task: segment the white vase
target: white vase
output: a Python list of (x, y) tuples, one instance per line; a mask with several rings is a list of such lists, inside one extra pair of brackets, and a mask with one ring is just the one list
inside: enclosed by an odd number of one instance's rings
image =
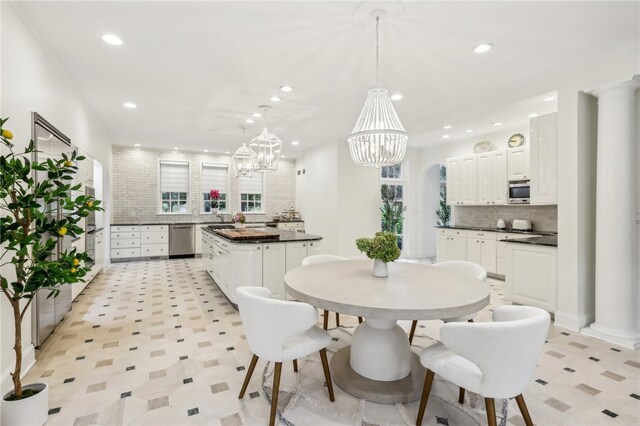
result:
[(49, 388), (46, 383), (38, 382), (23, 386), (23, 390), (39, 390), (38, 393), (30, 397), (18, 400), (10, 401), (5, 400), (13, 391), (5, 394), (1, 402), (2, 406), (0, 424), (7, 426), (40, 426), (44, 425), (48, 418), (49, 392)]
[(218, 214), (219, 210), (219, 208), (215, 207), (217, 208), (213, 208), (212, 206), (211, 211), (211, 213), (214, 214)]
[(387, 262), (385, 262), (379, 259), (374, 259), (373, 270), (373, 276), (378, 277), (388, 277), (388, 267)]

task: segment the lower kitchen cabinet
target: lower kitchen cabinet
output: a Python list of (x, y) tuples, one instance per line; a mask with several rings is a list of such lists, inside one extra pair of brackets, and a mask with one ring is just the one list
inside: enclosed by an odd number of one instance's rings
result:
[(467, 235), (467, 261), (482, 265), (488, 273), (496, 273), (496, 235), (492, 232), (480, 232), (470, 231)]
[[(505, 266), (506, 248), (507, 242), (503, 241), (497, 241), (496, 248), (496, 274), (505, 276)], [(507, 240), (517, 238), (521, 238), (524, 236), (522, 234), (512, 233), (506, 233), (498, 235), (498, 240)], [(526, 237), (536, 237), (540, 235), (538, 235), (530, 234)]]
[(266, 287), (270, 289), (274, 298), (285, 299), (284, 286), (284, 276), (286, 272), (286, 256), (287, 254), (286, 245), (281, 243), (270, 244), (264, 243), (262, 253), (262, 286)]
[(557, 305), (557, 248), (549, 246), (514, 243), (506, 243), (505, 252), (505, 277), (506, 297), (516, 303), (539, 307), (550, 312), (555, 312)]
[(113, 261), (142, 257), (146, 258), (151, 257), (163, 257), (169, 255), (168, 244), (169, 237), (167, 225), (111, 225), (111, 251), (110, 256)]
[(292, 269), (302, 265), (302, 260), (308, 256), (308, 242), (285, 242), (286, 248), (286, 265), (285, 269), (287, 272)]
[(439, 229), (437, 237), (437, 262), (456, 260), (467, 260), (467, 233), (463, 230)]

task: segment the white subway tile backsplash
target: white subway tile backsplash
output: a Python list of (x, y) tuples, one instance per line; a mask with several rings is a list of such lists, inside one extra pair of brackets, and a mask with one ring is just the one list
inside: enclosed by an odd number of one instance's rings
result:
[(497, 223), (498, 219), (503, 219), (510, 224), (514, 219), (527, 219), (531, 220), (533, 229), (539, 231), (557, 232), (557, 205), (544, 206), (530, 205), (523, 206), (519, 205), (515, 206), (505, 205), (507, 206), (454, 206), (452, 214), (454, 221), (453, 223), (460, 226), (477, 226), (482, 227), (495, 228)]

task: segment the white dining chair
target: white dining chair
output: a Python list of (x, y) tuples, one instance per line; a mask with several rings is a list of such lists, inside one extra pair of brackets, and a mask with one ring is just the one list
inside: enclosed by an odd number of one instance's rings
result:
[[(437, 268), (448, 271), (465, 275), (465, 276), (479, 280), (486, 283), (487, 275), (487, 271), (482, 266), (472, 262), (464, 261), (444, 261), (431, 265)], [(477, 314), (477, 312), (463, 316), (443, 319), (444, 322), (455, 322), (466, 321), (473, 322), (473, 320)], [(410, 345), (411, 344), (415, 333), (418, 322), (417, 320), (412, 320), (409, 336)]]
[[(314, 264), (327, 262), (347, 260), (348, 259), (340, 256), (323, 254), (322, 254), (305, 257), (302, 261), (303, 266)], [(328, 328), (328, 323), (329, 311), (324, 309), (323, 320), (323, 327), (326, 331)], [(340, 320), (339, 313), (337, 312), (335, 313), (336, 321), (336, 326), (339, 327), (340, 325)], [(359, 324), (363, 321), (362, 317), (358, 317)]]
[(262, 358), (275, 363), (270, 418), (270, 426), (275, 425), (275, 420), (282, 364), (283, 361), (293, 361), (295, 371), (297, 371), (297, 359), (305, 357), (314, 352), (319, 352), (328, 389), (329, 397), (332, 402), (335, 400), (326, 352), (326, 348), (331, 340), (330, 334), (316, 325), (318, 318), (317, 309), (306, 303), (287, 301), (271, 298), (271, 291), (265, 287), (243, 286), (236, 290), (239, 311), (247, 341), (253, 356), (239, 395), (239, 399), (243, 398), (258, 360)]
[(484, 396), (489, 426), (496, 426), (496, 418), (494, 398), (515, 398), (527, 426), (533, 425), (522, 394), (532, 378), (547, 335), (550, 322), (549, 313), (537, 307), (504, 305), (495, 307), (493, 311), (493, 322), (479, 322), (475, 323), (455, 322), (444, 324), (440, 330), (441, 342), (423, 350), (419, 360), (427, 370), (416, 423), (421, 426), (433, 379), (436, 374), (460, 387), (459, 403), (463, 404), (465, 389)]

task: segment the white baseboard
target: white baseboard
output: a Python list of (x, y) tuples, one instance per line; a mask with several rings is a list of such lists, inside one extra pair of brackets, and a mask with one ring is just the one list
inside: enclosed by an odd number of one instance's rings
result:
[(557, 326), (568, 329), (574, 331), (578, 331), (592, 323), (595, 319), (595, 313), (591, 313), (580, 315), (580, 316), (558, 311), (556, 311), (554, 317), (554, 324)]
[[(32, 368), (36, 361), (35, 356), (35, 348), (33, 344), (30, 344), (27, 348), (23, 350), (23, 366), (21, 376), (24, 377), (28, 372)], [(4, 395), (4, 394), (8, 392), (13, 388), (13, 384), (10, 373), (12, 372), (15, 365), (13, 361), (9, 368), (2, 372), (0, 379), (0, 394)]]

